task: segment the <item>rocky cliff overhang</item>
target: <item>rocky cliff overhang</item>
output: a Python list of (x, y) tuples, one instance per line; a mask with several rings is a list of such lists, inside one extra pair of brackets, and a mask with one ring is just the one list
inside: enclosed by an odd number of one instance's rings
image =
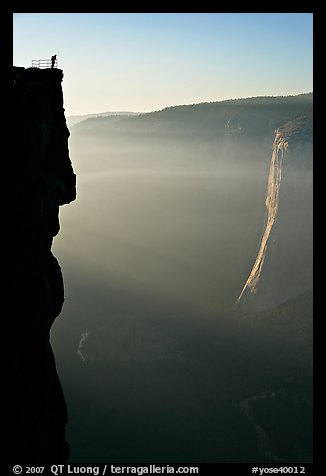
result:
[(49, 338), (50, 329), (54, 320), (60, 314), (64, 299), (64, 289), (61, 268), (51, 251), (53, 238), (59, 231), (59, 207), (76, 199), (76, 179), (69, 156), (68, 143), (69, 134), (64, 113), (62, 86), (63, 70), (13, 67), (13, 135), (15, 139), (12, 145), (13, 152), (15, 193), (15, 217), (14, 222), (15, 250), (11, 273), (14, 297), (13, 301), (15, 325), (14, 348), (14, 373), (15, 379), (14, 394), (19, 397), (14, 416), (13, 429), (12, 455), (13, 461), (39, 463), (65, 461), (68, 456), (68, 446), (65, 439), (65, 427), (67, 420), (67, 409), (57, 372)]

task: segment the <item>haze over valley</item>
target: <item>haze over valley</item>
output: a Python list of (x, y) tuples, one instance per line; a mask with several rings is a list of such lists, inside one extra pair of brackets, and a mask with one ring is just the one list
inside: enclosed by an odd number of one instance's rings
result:
[[(278, 283), (269, 278), (256, 294), (264, 305), (235, 306), (258, 255), (266, 224), (266, 197), (276, 130), (300, 115), (307, 134), (296, 139), (304, 166), (296, 167), (296, 154), (289, 155), (292, 166), (284, 165), (283, 179), (289, 191), (283, 206), (296, 208), (302, 195), (309, 216), (297, 238), (295, 253), (310, 261), (312, 200), (311, 128), (312, 94), (282, 97), (258, 97), (167, 108), (153, 113), (89, 117), (70, 127), (69, 148), (77, 178), (77, 201), (68, 207), (61, 208), (60, 221), (62, 229), (54, 241), (54, 252), (64, 270), (66, 300), (62, 314), (52, 328), (52, 342), (69, 410), (68, 437), (71, 443), (71, 461), (179, 462), (311, 461), (311, 359), (312, 277), (309, 269), (299, 283), (294, 275), (290, 293), (276, 291), (271, 302), (264, 290)], [(292, 273), (293, 260), (284, 264), (283, 275)], [(269, 259), (276, 264), (280, 258), (275, 250)], [(283, 226), (276, 236), (289, 235)], [(277, 212), (283, 211), (281, 198)]]

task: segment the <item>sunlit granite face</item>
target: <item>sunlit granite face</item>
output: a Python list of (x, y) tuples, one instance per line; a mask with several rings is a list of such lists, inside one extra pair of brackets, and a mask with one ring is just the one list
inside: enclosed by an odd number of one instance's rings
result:
[(301, 293), (312, 289), (312, 244), (313, 193), (312, 113), (307, 113), (296, 118), (276, 130), (274, 143), (272, 149), (270, 171), (268, 179), (266, 202), (266, 223), (257, 257), (246, 283), (237, 301), (238, 306), (252, 310), (264, 309), (279, 305), (288, 299), (296, 297)]

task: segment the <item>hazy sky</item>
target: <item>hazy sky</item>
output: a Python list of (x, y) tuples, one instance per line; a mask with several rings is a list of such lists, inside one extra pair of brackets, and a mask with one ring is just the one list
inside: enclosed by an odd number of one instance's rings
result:
[(252, 96), (296, 94), (313, 91), (313, 34), (313, 14), (307, 13), (15, 13), (13, 17), (13, 65), (29, 67), (32, 59), (46, 59), (57, 53), (58, 65), (64, 72), (63, 86), (66, 115), (74, 115), (112, 111), (130, 111), (149, 112), (169, 106)]

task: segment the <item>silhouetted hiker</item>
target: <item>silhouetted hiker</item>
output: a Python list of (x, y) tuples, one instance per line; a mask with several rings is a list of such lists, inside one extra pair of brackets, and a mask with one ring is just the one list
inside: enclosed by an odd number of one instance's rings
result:
[(54, 68), (55, 63), (56, 59), (56, 55), (53, 55), (51, 58), (51, 68)]

